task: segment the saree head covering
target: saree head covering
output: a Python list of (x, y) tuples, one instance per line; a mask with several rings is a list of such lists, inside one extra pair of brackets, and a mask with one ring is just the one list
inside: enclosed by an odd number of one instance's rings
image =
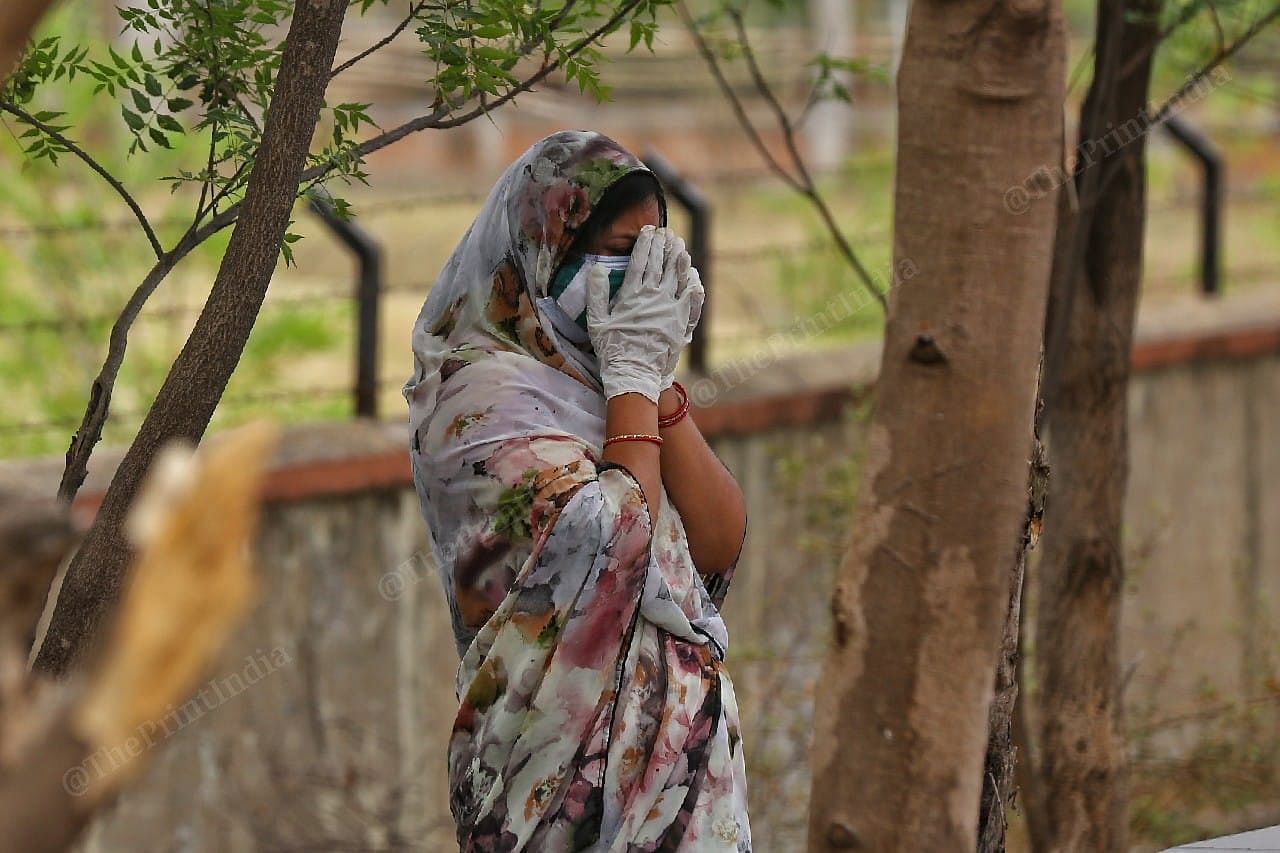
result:
[(587, 335), (551, 293), (551, 284), (576, 233), (616, 180), (645, 166), (604, 135), (563, 131), (536, 143), (503, 174), (437, 280), (413, 329), (416, 372), (403, 389), (410, 408), (415, 483), (450, 609), (460, 662), (455, 690), (460, 704), (448, 746), (451, 804), (462, 851), (564, 851), (751, 850), (736, 699), (723, 663), (728, 638), (719, 611), (732, 571), (703, 578), (694, 567), (680, 515), (664, 494), (655, 514), (628, 469), (602, 460), (606, 405)]

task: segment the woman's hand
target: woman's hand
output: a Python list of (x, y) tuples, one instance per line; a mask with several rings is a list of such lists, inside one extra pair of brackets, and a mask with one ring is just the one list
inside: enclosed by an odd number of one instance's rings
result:
[(700, 319), (705, 295), (698, 271), (693, 266), (683, 240), (670, 231), (670, 235), (665, 263), (668, 267), (674, 269), (676, 277), (676, 294), (678, 317), (685, 318), (685, 328), (678, 345), (670, 349), (659, 390), (664, 391), (672, 387), (681, 352), (692, 342), (693, 334)]
[(691, 319), (701, 313), (702, 285), (691, 280), (687, 265), (681, 274), (681, 254), (688, 263), (682, 240), (664, 228), (644, 227), (637, 238), (626, 275), (612, 307), (609, 303), (607, 273), (602, 266), (592, 265), (588, 275), (588, 330), (598, 361), (606, 400), (627, 392), (638, 392), (656, 404), (667, 374), (691, 336)]

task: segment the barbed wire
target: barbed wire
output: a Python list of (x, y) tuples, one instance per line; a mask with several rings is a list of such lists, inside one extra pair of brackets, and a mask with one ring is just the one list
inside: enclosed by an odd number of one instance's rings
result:
[[(117, 318), (117, 314), (96, 313), (84, 315), (61, 317), (46, 316), (0, 321), (0, 331), (21, 333), (78, 331), (111, 326)], [(815, 253), (829, 248), (834, 251), (829, 238), (819, 237), (805, 242), (790, 242), (715, 251), (712, 255), (712, 263), (738, 263)], [(294, 295), (270, 297), (263, 305), (263, 310), (283, 308), (295, 305), (352, 300), (352, 288), (335, 288)], [(151, 307), (139, 315), (139, 320), (157, 321), (197, 315), (204, 307), (203, 303)], [(431, 285), (431, 281), (415, 279), (382, 285), (381, 294), (417, 293), (425, 296)], [(863, 233), (858, 239), (863, 242), (887, 237), (887, 230)]]
[[(477, 204), (487, 199), (488, 189), (465, 188), (423, 193), (394, 198), (351, 203), (357, 217), (463, 204)], [(0, 225), (0, 239), (54, 239), (91, 233), (129, 232), (137, 230), (137, 220), (121, 218), (71, 222)], [(753, 188), (756, 183), (768, 183), (776, 180), (776, 175), (765, 167), (703, 170), (689, 173), (692, 183), (701, 187), (726, 187), (733, 190)], [(1226, 202), (1238, 204), (1266, 203), (1280, 200), (1280, 192), (1271, 186), (1227, 187)], [(826, 174), (824, 178), (852, 177), (863, 170), (892, 167), (892, 155), (874, 156), (869, 155)], [(1195, 203), (1196, 199), (1188, 193), (1176, 191), (1172, 196), (1150, 202), (1149, 212), (1178, 208)], [(153, 221), (156, 228), (187, 228), (190, 218), (169, 217)], [(1273, 131), (1258, 131), (1260, 135), (1273, 135)]]
[[(118, 319), (118, 314), (106, 313), (95, 313), (75, 316), (57, 317), (35, 317), (12, 320), (0, 320), (0, 332), (79, 331), (110, 326)], [(287, 307), (294, 305), (348, 300), (352, 299), (352, 288), (312, 291), (303, 294), (270, 297), (263, 305), (263, 310)], [(139, 321), (157, 321), (197, 315), (205, 308), (204, 303), (150, 307), (137, 317)]]
[[(813, 254), (834, 249), (829, 236), (823, 235), (802, 241), (791, 241), (720, 249), (711, 254), (713, 266), (748, 264)], [(0, 333), (31, 334), (45, 332), (61, 333), (108, 327), (118, 318), (114, 313), (98, 313), (68, 317), (44, 316), (0, 321)], [(380, 200), (357, 206), (359, 213), (371, 215), (455, 204), (473, 204), (482, 201), (488, 193), (473, 190), (455, 190)], [(353, 394), (353, 382), (349, 384), (273, 390), (224, 397), (219, 408)], [(45, 237), (101, 231), (126, 231), (138, 227), (132, 219), (49, 224), (0, 229), (0, 237)], [(354, 302), (354, 289), (348, 286), (270, 297), (262, 310), (279, 310), (303, 304)], [(764, 168), (711, 170), (696, 175), (699, 186), (727, 185), (736, 189), (752, 180), (773, 181), (773, 174)], [(80, 425), (80, 417), (0, 423), (0, 435), (73, 430)], [(1230, 205), (1270, 203), (1280, 200), (1280, 190), (1261, 185), (1235, 187), (1227, 194)], [(153, 321), (196, 316), (205, 308), (203, 303), (159, 306), (147, 309), (138, 319)], [(1159, 214), (1200, 203), (1198, 195), (1178, 188), (1169, 196), (1149, 203), (1148, 214)], [(1260, 281), (1275, 275), (1273, 264), (1257, 264), (1227, 269), (1228, 284)], [(411, 293), (425, 297), (432, 284), (428, 280), (410, 279), (386, 284), (380, 289), (383, 295)], [(145, 409), (113, 410), (112, 426), (134, 425), (147, 413)], [(854, 241), (863, 246), (888, 239), (890, 231), (887, 225), (858, 233)], [(1192, 274), (1167, 274), (1150, 278), (1148, 283), (1160, 286), (1191, 281), (1196, 277)], [(729, 346), (754, 334), (729, 334), (716, 339)], [(870, 167), (871, 157), (841, 171), (845, 174)], [(379, 390), (401, 386), (399, 379), (378, 382)], [(880, 165), (891, 165), (891, 158), (885, 157)]]
[[(330, 386), (311, 386), (249, 393), (226, 396), (219, 401), (218, 407), (251, 405), (257, 403), (272, 403), (304, 398), (329, 397), (352, 394), (352, 387)], [(20, 432), (46, 432), (67, 429), (74, 429), (80, 426), (82, 417), (72, 417), (19, 422), (0, 423), (0, 434)], [(146, 415), (148, 409), (144, 408), (112, 410), (109, 423), (114, 426), (133, 425)], [(379, 387), (399, 387), (402, 382), (390, 380), (378, 383)]]

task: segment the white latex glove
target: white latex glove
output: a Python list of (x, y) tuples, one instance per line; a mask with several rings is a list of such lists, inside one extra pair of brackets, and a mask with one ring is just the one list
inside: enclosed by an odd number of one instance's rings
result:
[(705, 295), (698, 271), (693, 266), (683, 240), (672, 233), (668, 246), (666, 264), (674, 267), (676, 278), (676, 298), (678, 316), (686, 317), (686, 324), (678, 346), (671, 348), (659, 386), (661, 392), (672, 386), (681, 353), (692, 341), (694, 331), (700, 319)]
[(692, 296), (677, 301), (678, 277), (676, 263), (666, 264), (671, 235), (668, 230), (645, 226), (637, 238), (623, 283), (611, 307), (606, 269), (599, 265), (592, 265), (587, 280), (587, 311), (589, 336), (596, 354), (606, 400), (630, 391), (639, 393), (656, 403), (667, 366), (673, 355), (678, 358), (687, 328)]

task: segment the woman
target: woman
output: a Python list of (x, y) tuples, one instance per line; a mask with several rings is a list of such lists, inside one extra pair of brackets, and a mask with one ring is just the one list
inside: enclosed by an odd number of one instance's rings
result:
[(504, 173), (437, 280), (413, 329), (416, 374), (404, 387), (410, 410), (415, 481), (450, 607), (460, 660), (456, 687), (460, 705), (448, 747), (452, 809), (462, 850), (750, 850), (745, 775), (734, 691), (722, 664), (728, 641), (719, 610), (741, 548), (746, 522), (741, 491), (697, 431), (673, 370), (700, 316), (703, 291), (682, 241), (665, 228), (665, 203), (653, 173), (606, 136), (564, 131), (539, 141)]

